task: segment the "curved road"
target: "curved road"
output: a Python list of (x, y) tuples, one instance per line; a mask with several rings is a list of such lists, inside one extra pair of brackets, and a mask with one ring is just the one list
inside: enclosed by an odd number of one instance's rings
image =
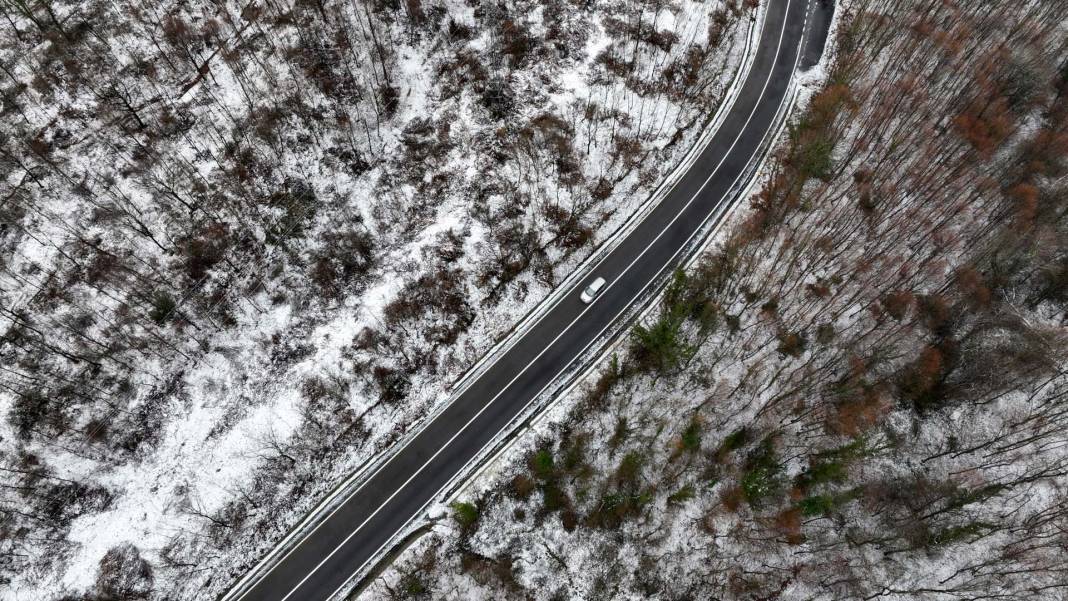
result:
[(580, 303), (577, 290), (564, 297), (444, 410), (362, 484), (355, 493), (243, 593), (233, 590), (226, 598), (230, 601), (325, 601), (345, 587), (352, 576), (361, 571), (409, 521), (417, 517), (451, 479), (545, 388), (578, 359), (587, 358), (594, 341), (682, 259), (682, 252), (710, 218), (722, 219), (733, 201), (731, 193), (775, 125), (776, 116), (786, 96), (802, 49), (809, 0), (770, 0), (753, 65), (734, 105), (711, 142), (673, 189), (591, 273), (588, 280), (601, 276), (609, 282), (591, 306)]

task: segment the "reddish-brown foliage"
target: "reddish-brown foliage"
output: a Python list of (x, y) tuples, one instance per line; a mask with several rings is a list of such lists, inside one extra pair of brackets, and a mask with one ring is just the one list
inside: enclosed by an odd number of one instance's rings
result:
[(795, 507), (782, 511), (776, 516), (774, 524), (775, 529), (779, 534), (783, 535), (788, 543), (792, 545), (797, 545), (802, 543), (804, 538), (801, 532), (801, 517), (802, 513), (800, 509)]
[(989, 159), (1014, 130), (1014, 124), (1006, 102), (1004, 98), (1000, 98), (992, 102), (988, 102), (984, 99), (975, 101), (961, 114), (954, 119), (954, 125), (957, 133), (969, 143), (984, 158)]
[(914, 296), (910, 291), (902, 290), (890, 293), (884, 296), (880, 302), (884, 310), (895, 320), (900, 321), (906, 316), (908, 311), (916, 300)]
[(936, 331), (943, 327), (948, 321), (950, 316), (950, 310), (948, 302), (941, 296), (936, 294), (920, 296), (917, 300), (917, 309), (918, 315), (928, 329), (932, 331)]
[(1012, 207), (1015, 214), (1015, 220), (1019, 228), (1026, 229), (1032, 225), (1039, 211), (1039, 191), (1037, 187), (1032, 184), (1025, 182), (1021, 182), (1010, 188), (1005, 192), (1012, 203)]
[(811, 100), (809, 110), (806, 116), (806, 124), (809, 129), (820, 131), (825, 131), (830, 128), (840, 111), (845, 107), (853, 106), (852, 92), (848, 86), (843, 84), (833, 84), (826, 87), (814, 96)]
[(962, 293), (963, 298), (967, 300), (972, 306), (979, 308), (984, 308), (989, 307), (992, 299), (992, 292), (986, 284), (983, 275), (973, 268), (969, 266), (964, 266), (957, 271), (956, 276), (956, 283)]
[(721, 494), (721, 500), (725, 508), (732, 512), (736, 512), (741, 505), (744, 498), (744, 492), (740, 486), (733, 486), (724, 490)]
[(870, 388), (864, 390), (863, 394), (858, 398), (847, 401), (838, 405), (833, 413), (828, 419), (828, 428), (834, 433), (851, 437), (856, 437), (877, 424), (880, 420), (890, 409), (890, 405), (878, 389)]

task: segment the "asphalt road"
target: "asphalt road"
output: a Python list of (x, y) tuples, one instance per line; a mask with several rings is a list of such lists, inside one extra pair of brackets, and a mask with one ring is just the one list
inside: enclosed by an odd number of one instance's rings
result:
[(710, 217), (722, 213), (731, 200), (729, 193), (756, 155), (786, 95), (801, 52), (809, 0), (770, 0), (753, 67), (720, 129), (705, 150), (665, 199), (597, 266), (586, 281), (603, 276), (609, 283), (591, 306), (579, 302), (579, 288), (565, 297), (400, 451), (384, 464), (338, 509), (244, 593), (228, 596), (234, 601), (326, 601), (367, 564), (394, 535), (416, 516), (465, 465), (566, 368), (590, 352), (587, 347), (656, 282), (682, 259), (682, 250)]

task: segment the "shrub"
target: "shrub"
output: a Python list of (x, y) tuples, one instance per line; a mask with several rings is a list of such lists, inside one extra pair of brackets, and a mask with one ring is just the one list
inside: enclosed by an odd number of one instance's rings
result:
[(631, 451), (624, 456), (620, 462), (615, 474), (616, 480), (621, 486), (635, 486), (638, 482), (644, 460), (642, 454), (636, 451)]
[(618, 448), (625, 441), (629, 435), (630, 429), (627, 418), (624, 414), (618, 417), (611, 437), (608, 442), (610, 448), (614, 450)]
[(86, 424), (83, 429), (84, 434), (89, 442), (97, 443), (107, 441), (108, 437), (108, 422), (100, 418), (91, 418)]
[(561, 512), (561, 523), (566, 532), (573, 532), (578, 525), (578, 515), (573, 509), (566, 509)]
[(206, 228), (197, 236), (188, 239), (183, 243), (184, 266), (186, 274), (193, 282), (202, 280), (213, 267), (223, 260), (230, 245), (230, 232), (225, 224), (215, 223)]
[(716, 452), (716, 456), (717, 460), (722, 461), (726, 460), (728, 454), (733, 451), (740, 449), (746, 445), (751, 439), (749, 430), (744, 426), (726, 436)]
[(693, 485), (688, 484), (669, 496), (667, 500), (669, 505), (677, 505), (682, 504), (695, 497), (695, 491)]
[(550, 513), (566, 509), (571, 507), (571, 501), (566, 492), (553, 480), (542, 485), (541, 489), (543, 505), (545, 511)]
[(382, 85), (379, 90), (381, 99), (383, 106), (383, 115), (387, 120), (392, 118), (396, 113), (399, 106), (400, 96), (400, 88), (390, 85)]
[(808, 339), (804, 331), (792, 332), (781, 330), (777, 334), (779, 344), (777, 349), (782, 355), (797, 358), (801, 357), (804, 353), (807, 347)]
[(626, 520), (640, 515), (643, 507), (652, 499), (648, 494), (641, 494), (616, 491), (605, 495), (601, 501), (588, 518), (591, 524), (598, 527), (612, 529), (620, 527)]
[(781, 467), (776, 458), (771, 438), (767, 438), (747, 457), (746, 468), (741, 480), (741, 488), (748, 503), (755, 508), (762, 508), (767, 501), (781, 493), (781, 484), (780, 479)]
[(511, 57), (511, 67), (515, 68), (521, 65), (534, 48), (535, 40), (528, 32), (525, 26), (512, 20), (503, 20), (501, 27), (501, 53)]
[(972, 522), (964, 525), (952, 527), (944, 529), (930, 536), (928, 544), (933, 547), (942, 547), (965, 541), (969, 539), (976, 538), (982, 535), (984, 530), (992, 529), (991, 525), (980, 522)]
[(554, 459), (551, 450), (544, 448), (534, 453), (530, 462), (531, 467), (536, 477), (544, 481), (552, 480), (555, 476), (555, 468)]
[(683, 341), (681, 328), (683, 321), (679, 316), (673, 315), (671, 311), (664, 311), (654, 324), (648, 327), (639, 324), (635, 326), (632, 335), (631, 349), (639, 368), (645, 371), (654, 370), (665, 373), (678, 367), (691, 351), (690, 347)]
[(141, 556), (138, 548), (130, 544), (124, 544), (108, 550), (99, 562), (99, 570), (95, 587), (98, 596), (109, 601), (129, 601), (147, 598), (152, 591), (154, 580), (152, 566)]
[(66, 432), (69, 426), (69, 418), (62, 403), (55, 400), (35, 390), (31, 390), (16, 396), (7, 416), (8, 421), (22, 440), (29, 440), (32, 433), (40, 428), (45, 428), (50, 435), (58, 435)]
[(376, 366), (373, 370), (373, 376), (381, 391), (381, 397), (384, 402), (392, 404), (402, 401), (406, 397), (411, 385), (410, 378), (406, 373), (384, 366)]
[(289, 239), (299, 237), (303, 234), (304, 227), (316, 213), (318, 201), (314, 188), (303, 180), (291, 177), (285, 181), (284, 188), (271, 195), (267, 200), (267, 204), (272, 208), (281, 212), (280, 216), (266, 226), (267, 242), (274, 244), (283, 244)]
[(846, 478), (846, 473), (845, 464), (839, 461), (817, 461), (812, 463), (803, 473), (797, 476), (796, 481), (797, 487), (806, 488), (823, 484), (843, 482)]
[(804, 541), (801, 532), (801, 523), (802, 511), (797, 508), (791, 508), (782, 511), (775, 517), (775, 526), (776, 530), (783, 534), (789, 544), (796, 545)]
[(829, 495), (815, 495), (803, 499), (798, 503), (798, 507), (803, 515), (811, 517), (825, 515), (831, 511), (834, 507), (834, 499)]
[(511, 492), (517, 499), (526, 500), (535, 489), (537, 485), (535, 481), (525, 474), (519, 474), (514, 477), (511, 482)]
[(506, 119), (513, 113), (515, 104), (515, 94), (510, 84), (505, 78), (495, 77), (487, 81), (481, 92), (480, 103), (489, 113), (494, 120), (499, 121)]
[(157, 291), (154, 295), (152, 301), (152, 307), (149, 313), (149, 317), (158, 324), (161, 325), (170, 319), (177, 306), (175, 299), (170, 294), (165, 291)]
[(385, 324), (392, 326), (419, 319), (431, 312), (440, 312), (440, 317), (432, 327), (423, 328), (423, 336), (425, 340), (434, 344), (449, 344), (474, 321), (475, 313), (469, 303), (470, 297), (467, 291), (463, 272), (459, 269), (450, 269), (441, 267), (431, 273), (424, 274), (414, 281), (408, 283), (403, 291), (383, 309)]
[(696, 416), (690, 422), (687, 427), (683, 432), (680, 438), (680, 445), (683, 450), (688, 451), (694, 451), (699, 450), (701, 445), (702, 423)]
[(406, 574), (400, 584), (400, 589), (406, 598), (418, 597), (428, 591), (427, 586), (417, 574)]
[(86, 514), (105, 510), (111, 503), (114, 496), (104, 487), (87, 485), (80, 482), (64, 482), (47, 486), (42, 494), (35, 499), (38, 511), (42, 515), (47, 517), (51, 525), (58, 529), (66, 528), (72, 520)]
[(946, 401), (946, 394), (945, 379), (951, 370), (954, 363), (952, 353), (947, 355), (946, 351), (949, 345), (945, 343), (938, 346), (927, 346), (921, 351), (920, 356), (905, 369), (899, 381), (899, 388), (903, 396), (918, 411), (923, 412), (938, 407)]
[(310, 276), (313, 282), (317, 285), (324, 296), (337, 297), (343, 292), (346, 286), (352, 283), (362, 283), (373, 264), (374, 241), (372, 236), (364, 230), (349, 229), (341, 232), (330, 232), (324, 235), (323, 240), (324, 244), (314, 261)]
[(563, 454), (562, 461), (562, 466), (565, 471), (570, 474), (578, 474), (582, 472), (587, 468), (586, 457), (588, 438), (588, 434), (579, 434), (567, 437), (561, 450)]
[(721, 500), (724, 506), (728, 511), (735, 512), (739, 509), (743, 500), (744, 500), (745, 494), (740, 486), (733, 486), (725, 489), (721, 492)]
[(834, 326), (835, 325), (828, 323), (818, 325), (816, 332), (816, 338), (817, 342), (823, 345), (827, 345), (833, 342), (836, 334)]
[(555, 234), (555, 242), (561, 249), (572, 250), (582, 247), (589, 243), (593, 236), (593, 229), (583, 224), (578, 216), (555, 204), (548, 204), (544, 209), (544, 213)]
[(1015, 128), (1012, 117), (1008, 110), (1008, 102), (1003, 98), (996, 98), (992, 100), (985, 93), (981, 99), (977, 99), (952, 121), (956, 132), (974, 148), (983, 159), (990, 159), (994, 153), (1009, 136)]
[(908, 291), (896, 291), (886, 295), (879, 301), (885, 312), (898, 322), (905, 318), (909, 309), (915, 301), (914, 295)]
[(624, 377), (624, 373), (622, 369), (617, 355), (613, 355), (609, 364), (608, 369), (602, 372), (595, 383), (588, 391), (586, 397), (586, 404), (592, 409), (600, 409), (608, 399), (609, 394), (616, 385)]
[(861, 388), (859, 393), (837, 404), (834, 412), (828, 415), (828, 426), (830, 430), (836, 433), (849, 436), (857, 436), (862, 434), (877, 423), (882, 416), (891, 409), (880, 388), (866, 385)]
[(614, 189), (614, 184), (601, 176), (597, 181), (594, 187), (592, 188), (590, 193), (592, 198), (599, 201), (603, 201), (610, 197)]
[(456, 502), (451, 505), (453, 512), (453, 516), (463, 530), (468, 531), (473, 530), (479, 520), (480, 514), (478, 507), (474, 504), (463, 502)]

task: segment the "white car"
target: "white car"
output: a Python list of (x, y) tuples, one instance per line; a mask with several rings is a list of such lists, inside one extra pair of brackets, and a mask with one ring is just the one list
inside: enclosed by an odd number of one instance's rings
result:
[(592, 282), (587, 287), (582, 293), (580, 297), (583, 303), (590, 304), (601, 290), (605, 286), (606, 282), (604, 278), (599, 277)]

